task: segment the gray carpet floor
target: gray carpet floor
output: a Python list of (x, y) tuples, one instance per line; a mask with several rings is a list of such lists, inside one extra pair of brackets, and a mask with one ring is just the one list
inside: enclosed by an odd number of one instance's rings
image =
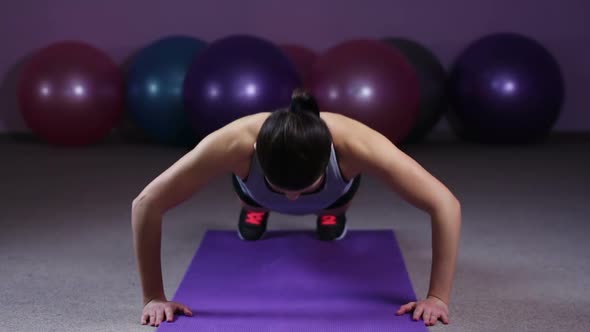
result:
[[(107, 143), (90, 148), (68, 149), (51, 147), (29, 140), (3, 139), (0, 143), (0, 331), (150, 331), (155, 328), (140, 326), (141, 294), (132, 247), (130, 223), (131, 202), (144, 186), (183, 154), (184, 150), (137, 144)], [(461, 199), (463, 210), (463, 229), (460, 255), (451, 304), (451, 325), (436, 325), (431, 331), (590, 331), (590, 145), (587, 141), (553, 141), (547, 144), (521, 147), (491, 147), (442, 141), (406, 148), (407, 152), (449, 187)], [(227, 178), (221, 178), (166, 215), (163, 230), (162, 262), (166, 293), (171, 299), (206, 229), (235, 229), (238, 205)], [(392, 229), (396, 232), (414, 288), (420, 297), (427, 293), (431, 260), (429, 216), (405, 202), (375, 179), (366, 178), (349, 213), (351, 229)], [(315, 218), (272, 215), (269, 229), (313, 229)]]

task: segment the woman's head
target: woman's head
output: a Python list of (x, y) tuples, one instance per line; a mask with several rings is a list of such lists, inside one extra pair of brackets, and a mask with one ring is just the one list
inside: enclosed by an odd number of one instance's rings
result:
[(290, 108), (273, 112), (264, 122), (258, 135), (256, 145), (256, 153), (266, 178), (274, 187), (289, 191), (300, 191), (313, 185), (323, 175), (330, 158), (332, 140), (330, 132), (324, 121), (320, 118), (317, 103), (311, 95), (302, 90), (296, 90), (293, 94)]

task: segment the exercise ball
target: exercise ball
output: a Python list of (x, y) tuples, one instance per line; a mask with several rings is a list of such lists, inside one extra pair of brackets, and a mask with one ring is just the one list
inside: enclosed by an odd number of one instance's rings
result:
[(131, 63), (127, 78), (127, 101), (128, 109), (133, 120), (152, 140), (162, 144), (180, 146), (193, 146), (196, 142), (183, 101), (183, 83), (189, 67), (196, 56), (206, 47), (206, 43), (198, 39), (185, 36), (170, 36), (156, 41), (146, 46), (137, 53)]
[(300, 45), (292, 44), (281, 44), (279, 46), (294, 66), (302, 82), (308, 80), (312, 67), (318, 56), (315, 52), (307, 48)]
[(122, 114), (124, 102), (124, 85), (121, 73), (117, 65), (103, 52), (85, 43), (76, 41), (63, 41), (48, 46), (38, 51), (27, 61), (19, 78), (18, 89), (19, 108), (26, 124), (34, 133), (50, 144), (70, 146), (79, 146), (97, 143), (110, 133)]
[(559, 65), (549, 52), (537, 42), (527, 37), (511, 33), (502, 33), (488, 36), (474, 42), (458, 57), (451, 70), (449, 91), (452, 107), (449, 112), (448, 117), (452, 127), (461, 138), (484, 143), (528, 143), (538, 141), (547, 135), (558, 118), (564, 98), (564, 84)]
[(201, 138), (241, 117), (261, 112), (272, 111), (289, 105), (292, 91), (301, 84), (293, 66), (279, 48), (270, 42), (256, 37), (240, 35), (223, 38), (212, 43), (195, 60), (190, 67), (184, 85), (184, 100), (191, 122), (196, 133)]
[(394, 47), (401, 52), (412, 65), (417, 74), (419, 85), (420, 96), (419, 103), (419, 111), (417, 119), (410, 133), (403, 143), (417, 143), (425, 139), (439, 121), (448, 108), (448, 100), (446, 96), (446, 90), (447, 74), (443, 66), (434, 54), (424, 46), (417, 42), (412, 40), (401, 38), (385, 38), (384, 42)]
[(350, 40), (337, 45), (329, 49), (320, 56), (313, 67), (311, 77), (308, 86), (317, 99), (321, 110), (329, 112), (339, 113), (357, 120), (376, 130), (395, 143), (399, 143), (410, 133), (418, 114), (419, 89), (417, 76), (411, 65), (400, 52), (394, 48), (379, 41), (369, 40)]

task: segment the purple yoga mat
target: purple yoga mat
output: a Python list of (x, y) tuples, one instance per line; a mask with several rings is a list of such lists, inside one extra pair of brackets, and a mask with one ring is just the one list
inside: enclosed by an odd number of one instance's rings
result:
[(268, 232), (262, 240), (250, 242), (240, 240), (235, 231), (210, 231), (206, 234), (183, 279), (174, 297), (174, 301), (186, 304), (193, 310), (194, 317), (178, 316), (174, 322), (164, 322), (157, 331), (224, 331), (256, 332), (309, 331), (367, 332), (372, 331), (427, 331), (423, 321), (413, 321), (410, 315), (396, 316), (396, 312), (401, 305), (416, 299), (399, 247), (392, 231), (350, 231), (341, 241), (327, 242), (317, 240), (314, 232), (276, 231)]

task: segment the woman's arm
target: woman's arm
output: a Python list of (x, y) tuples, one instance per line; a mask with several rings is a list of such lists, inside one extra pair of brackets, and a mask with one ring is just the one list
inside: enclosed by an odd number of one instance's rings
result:
[(153, 299), (165, 299), (163, 287), (160, 257), (161, 233), (162, 218), (166, 211), (171, 209), (187, 199), (213, 179), (222, 174), (233, 171), (233, 167), (242, 160), (249, 149), (244, 145), (248, 143), (239, 125), (233, 123), (206, 137), (191, 151), (185, 155), (150, 183), (134, 200), (132, 206), (132, 225), (134, 245), (143, 291), (143, 300), (144, 304)]
[(428, 295), (438, 298), (447, 304), (449, 303), (459, 246), (461, 219), (461, 208), (458, 199), (438, 180), (430, 174), (414, 160), (400, 150), (384, 136), (359, 122), (349, 120), (346, 138), (347, 154), (354, 173), (369, 173), (382, 180), (409, 202), (420, 209), (430, 214), (432, 229), (432, 265), (430, 287)]

